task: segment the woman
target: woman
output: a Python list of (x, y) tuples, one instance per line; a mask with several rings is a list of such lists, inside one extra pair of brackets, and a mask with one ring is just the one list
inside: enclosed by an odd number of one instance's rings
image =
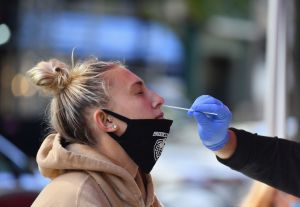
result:
[(163, 98), (147, 88), (141, 79), (117, 62), (104, 62), (93, 59), (78, 63), (73, 69), (57, 59), (39, 63), (28, 72), (33, 82), (38, 86), (53, 96), (50, 108), (49, 120), (53, 131), (43, 142), (37, 154), (37, 160), (41, 173), (52, 180), (50, 184), (46, 186), (31, 206), (99, 206), (104, 207), (139, 206), (161, 206), (154, 193), (150, 172), (160, 155), (169, 131), (172, 121), (164, 119), (164, 115), (160, 108), (164, 102)]

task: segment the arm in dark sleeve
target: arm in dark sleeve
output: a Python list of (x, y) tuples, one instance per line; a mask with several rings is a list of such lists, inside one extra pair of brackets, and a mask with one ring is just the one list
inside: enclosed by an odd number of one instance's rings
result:
[(217, 158), (220, 162), (254, 179), (258, 180), (285, 192), (300, 197), (300, 144), (289, 140), (261, 136), (247, 132), (243, 130), (238, 130), (233, 128), (229, 128), (237, 135), (237, 148), (233, 155), (228, 159), (222, 159), (218, 157)]

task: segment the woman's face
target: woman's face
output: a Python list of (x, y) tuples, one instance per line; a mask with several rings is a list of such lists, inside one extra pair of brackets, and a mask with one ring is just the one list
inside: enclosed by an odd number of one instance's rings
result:
[(109, 81), (109, 87), (110, 101), (109, 106), (111, 109), (113, 111), (127, 117), (131, 119), (163, 119), (164, 115), (160, 108), (164, 102), (164, 99), (154, 92), (146, 87), (141, 79), (133, 73), (125, 68), (121, 67), (117, 67), (109, 71), (108, 70), (106, 74)]

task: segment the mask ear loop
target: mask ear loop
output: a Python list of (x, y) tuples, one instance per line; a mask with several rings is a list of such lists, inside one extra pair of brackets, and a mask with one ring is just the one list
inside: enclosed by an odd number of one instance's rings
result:
[[(117, 118), (127, 123), (131, 120), (127, 118), (111, 111), (106, 109), (101, 109), (108, 114)], [(118, 137), (115, 133), (111, 132), (108, 132), (109, 135), (116, 141), (120, 143), (121, 142), (123, 141), (121, 139), (120, 141), (119, 135)]]
[(108, 114), (113, 116), (119, 119), (120, 120), (125, 122), (126, 123), (130, 122), (130, 118), (129, 120), (128, 118), (116, 113), (106, 109), (101, 109)]

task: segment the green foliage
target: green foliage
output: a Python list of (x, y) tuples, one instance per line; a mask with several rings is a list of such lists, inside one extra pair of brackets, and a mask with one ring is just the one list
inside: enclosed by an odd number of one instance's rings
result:
[(187, 5), (189, 10), (189, 15), (191, 19), (200, 23), (204, 21), (208, 18), (213, 15), (223, 15), (235, 17), (248, 18), (251, 7), (251, 1), (249, 0), (186, 0)]

